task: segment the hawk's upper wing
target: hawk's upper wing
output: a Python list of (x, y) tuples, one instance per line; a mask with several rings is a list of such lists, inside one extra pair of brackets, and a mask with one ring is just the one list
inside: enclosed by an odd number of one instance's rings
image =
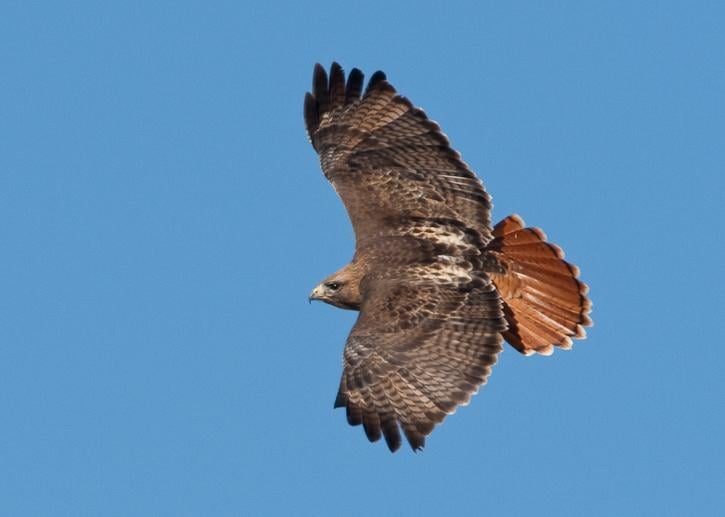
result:
[(362, 96), (363, 75), (358, 69), (352, 69), (346, 84), (343, 71), (337, 63), (332, 63), (329, 79), (321, 65), (316, 65), (313, 78), (313, 93), (306, 93), (304, 112), (308, 135), (320, 158), (322, 169), (344, 202), (354, 227), (358, 250), (371, 237), (390, 235), (391, 224), (400, 229), (400, 223), (410, 218), (454, 219), (479, 233), (484, 244), (491, 240), (490, 199), (479, 180), (451, 147), (437, 124), (429, 120), (421, 109), (414, 107), (408, 99), (397, 94), (382, 72), (375, 72)]
[(414, 450), (424, 447), (425, 436), (460, 404), (465, 404), (487, 378), (502, 346), (502, 331), (506, 328), (501, 299), (487, 276), (471, 272), (475, 257), (440, 256), (431, 264), (413, 264), (397, 266), (368, 275), (363, 282), (364, 300), (359, 317), (346, 343), (344, 354), (344, 369), (335, 407), (346, 407), (348, 422), (352, 425), (362, 424), (370, 441), (376, 441), (383, 435), (391, 451), (397, 450), (401, 442), (399, 425)]

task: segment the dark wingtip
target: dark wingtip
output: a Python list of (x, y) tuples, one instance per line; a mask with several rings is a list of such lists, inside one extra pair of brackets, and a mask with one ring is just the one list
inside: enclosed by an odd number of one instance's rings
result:
[(395, 92), (394, 88), (388, 83), (385, 73), (377, 70), (371, 77), (363, 94), (364, 80), (364, 73), (356, 67), (351, 70), (346, 81), (344, 72), (339, 62), (333, 61), (331, 65), (329, 75), (323, 66), (319, 63), (315, 63), (313, 72), (312, 85), (312, 92), (305, 95), (304, 108), (304, 115), (307, 132), (314, 146), (314, 136), (325, 113), (346, 106), (359, 100), (361, 95), (366, 96), (373, 91), (380, 90)]
[(330, 72), (330, 84), (331, 86), (333, 82), (332, 78), (341, 74), (344, 74), (343, 70), (340, 64), (336, 62), (331, 63)]
[(339, 391), (336, 397), (333, 408), (338, 408), (345, 407), (347, 404), (347, 396), (341, 391)]
[(376, 442), (380, 439), (382, 435), (381, 430), (380, 423), (376, 413), (372, 412), (366, 412), (363, 417), (363, 428), (367, 438), (371, 442)]
[(327, 73), (322, 65), (316, 62), (313, 73), (312, 92), (318, 106), (318, 113), (323, 113), (327, 111), (328, 103), (328, 78)]
[(345, 87), (345, 77), (343, 69), (337, 62), (333, 62), (330, 69), (329, 82), (329, 100), (330, 104), (329, 109), (332, 110), (344, 106), (346, 96)]
[(327, 74), (325, 68), (318, 62), (314, 64), (313, 75), (313, 84), (314, 86), (316, 80), (321, 77), (324, 77), (326, 81)]
[(351, 404), (346, 404), (346, 415), (348, 423), (353, 426), (362, 425), (363, 419), (362, 412), (360, 408)]
[(347, 104), (355, 101), (359, 99), (362, 92), (364, 81), (364, 75), (362, 71), (357, 68), (353, 68), (350, 72), (347, 80), (345, 98), (345, 103)]
[(368, 87), (370, 88), (375, 86), (379, 82), (387, 80), (386, 74), (382, 71), (378, 70), (371, 76)]
[(365, 95), (369, 94), (369, 93), (379, 85), (387, 80), (386, 74), (378, 69), (371, 77), (366, 88)]
[(411, 448), (415, 453), (423, 449), (425, 445), (425, 436), (416, 430), (408, 428), (404, 426), (404, 433), (409, 444)]
[(386, 443), (390, 451), (394, 453), (400, 448), (402, 442), (396, 419), (394, 418), (392, 414), (382, 414), (380, 417), (381, 429)]
[(393, 435), (393, 436), (384, 433), (383, 435), (385, 439), (387, 445), (391, 453), (395, 453), (400, 448), (401, 444), (401, 440), (399, 435)]

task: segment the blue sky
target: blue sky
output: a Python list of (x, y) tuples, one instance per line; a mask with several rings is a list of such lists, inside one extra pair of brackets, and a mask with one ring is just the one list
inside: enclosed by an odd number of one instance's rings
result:
[[(339, 4), (209, 2), (77, 2), (4, 3), (0, 23), (0, 244), (0, 514), (7, 515), (552, 515), (715, 515), (725, 506), (725, 399), (722, 348), (725, 169), (725, 9), (717, 2), (463, 2), (449, 7), (439, 2)], [(433, 433), (424, 452), (390, 454), (382, 443), (371, 444), (332, 405), (340, 374), (342, 348), (355, 314), (306, 301), (311, 287), (351, 258), (354, 239), (343, 207), (322, 175), (302, 127), (302, 102), (316, 60), (327, 65), (334, 59), (348, 69), (385, 70), (393, 85), (438, 122), (493, 196), (495, 221), (516, 211), (563, 247), (591, 287), (594, 323), (589, 339), (551, 357), (524, 358), (509, 348), (502, 354), (487, 387)]]

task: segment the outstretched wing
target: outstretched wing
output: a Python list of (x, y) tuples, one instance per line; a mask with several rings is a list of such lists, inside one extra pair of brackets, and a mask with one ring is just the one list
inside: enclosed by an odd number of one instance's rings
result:
[(332, 63), (329, 77), (321, 65), (315, 65), (312, 92), (305, 95), (304, 113), (308, 135), (320, 158), (322, 169), (344, 202), (355, 230), (357, 250), (363, 248), (369, 239), (397, 233), (406, 220), (423, 218), (456, 219), (479, 233), (484, 244), (491, 240), (490, 199), (479, 180), (452, 148), (437, 124), (429, 120), (421, 109), (414, 107), (408, 99), (397, 94), (382, 72), (373, 74), (362, 96), (363, 74), (354, 68), (345, 83), (345, 74), (337, 63)]
[(465, 257), (441, 256), (431, 264), (402, 266), (367, 277), (363, 283), (364, 300), (358, 320), (352, 330), (345, 347), (343, 373), (335, 407), (346, 407), (348, 422), (352, 425), (362, 424), (369, 441), (377, 441), (383, 435), (391, 451), (397, 450), (401, 445), (400, 427), (414, 451), (423, 448), (427, 434), (460, 404), (465, 404), (487, 379), (502, 347), (502, 331), (506, 329), (500, 297), (488, 277), (471, 272), (471, 262)]

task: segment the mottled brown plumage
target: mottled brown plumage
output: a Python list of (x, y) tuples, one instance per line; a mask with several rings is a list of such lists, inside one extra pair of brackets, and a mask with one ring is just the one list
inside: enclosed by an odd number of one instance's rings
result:
[(577, 279), (578, 269), (564, 261), (561, 249), (547, 242), (542, 231), (524, 227), (519, 216), (510, 216), (491, 229), (491, 200), (480, 181), (449, 145), (439, 127), (393, 89), (382, 72), (374, 73), (363, 94), (363, 74), (354, 68), (346, 79), (341, 67), (333, 62), (329, 76), (321, 65), (315, 65), (312, 92), (305, 95), (304, 114), (309, 139), (318, 153), (323, 172), (343, 200), (355, 230), (356, 244), (353, 261), (315, 287), (310, 298), (360, 312), (344, 350), (344, 370), (334, 407), (346, 407), (348, 423), (362, 426), (371, 442), (384, 437), (391, 452), (401, 447), (400, 429), (414, 450), (422, 448), (433, 427), (469, 399), (487, 379), (505, 339), (520, 352), (550, 354), (554, 347), (570, 348), (572, 338), (584, 338), (583, 327), (591, 324), (586, 286)]

